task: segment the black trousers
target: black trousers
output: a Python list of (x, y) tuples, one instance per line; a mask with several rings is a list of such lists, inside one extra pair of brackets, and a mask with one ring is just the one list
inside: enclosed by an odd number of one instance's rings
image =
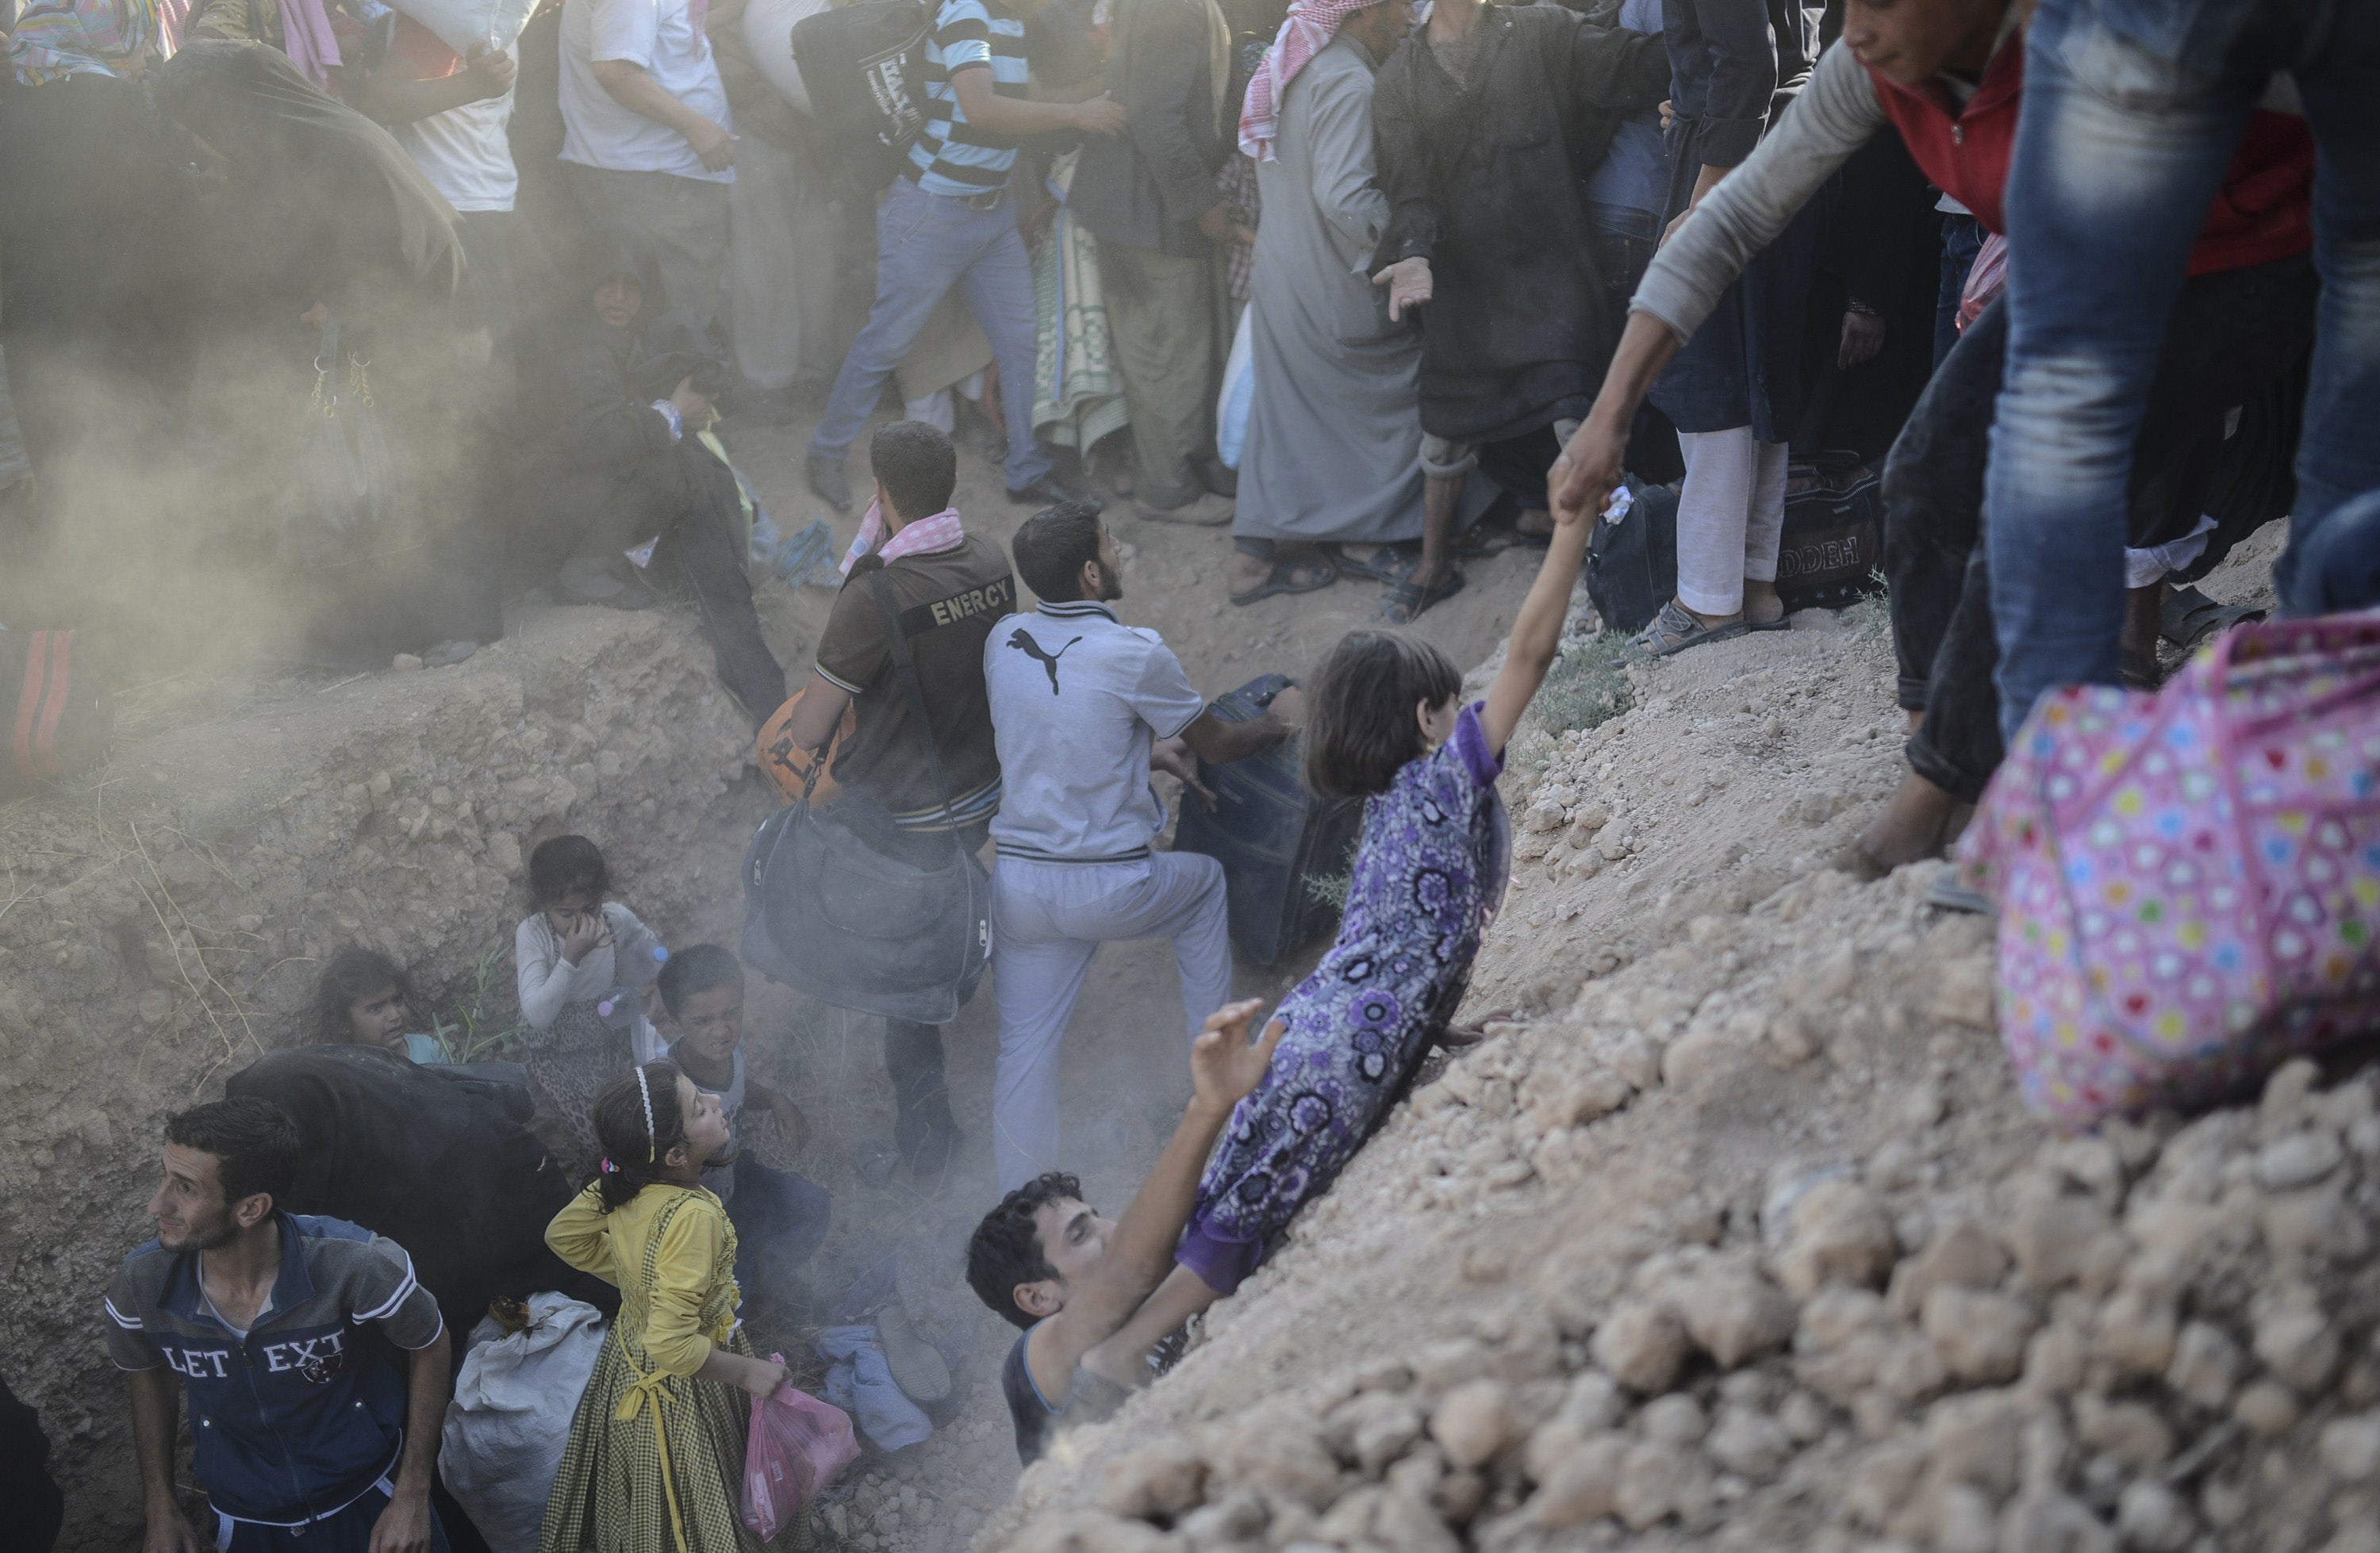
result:
[[(1962, 800), (1976, 802), (2003, 757), (1993, 677), (1998, 657), (1985, 548), (1980, 542), (1988, 437), (2006, 351), (2005, 297), (1987, 308), (1941, 362), (1888, 457), (1883, 485), (1886, 512), (1885, 551), (1900, 707), (1925, 714), (1905, 752), (1915, 773)], [(2253, 511), (2215, 514), (2226, 544), (2287, 510), (2269, 502), (2275, 481), (2234, 479), (2225, 461), (2292, 456), (2269, 439), (2225, 439), (2229, 411), (2293, 375), (2312, 345), (2316, 281), (2310, 260), (2302, 257), (2190, 280), (2174, 309), (2134, 459), (2130, 543), (2143, 547), (2179, 539), (2194, 529), (2213, 488), (2259, 492)]]
[[(949, 1109), (942, 1026), (889, 1018), (885, 1020), (884, 1050), (887, 1072), (896, 1098), (895, 1138), (904, 1152), (909, 1152), (929, 1134), (955, 1132), (955, 1122)], [(957, 834), (960, 846), (968, 851), (978, 851), (989, 839), (989, 820), (961, 828)], [(939, 849), (938, 838), (929, 843)]]
[(728, 505), (735, 501), (734, 475), (698, 445), (689, 451), (683, 443), (673, 453), (691, 465), (686, 489), (695, 496), (663, 529), (654, 551), (651, 572), (692, 598), (714, 656), (715, 673), (758, 728), (782, 706), (787, 696), (783, 669), (764, 640)]

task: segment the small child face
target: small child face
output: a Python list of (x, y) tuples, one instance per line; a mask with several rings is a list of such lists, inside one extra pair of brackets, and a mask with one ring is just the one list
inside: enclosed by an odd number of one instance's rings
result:
[(351, 1001), (348, 1011), (354, 1044), (380, 1047), (401, 1054), (405, 1051), (405, 1028), (412, 1014), (404, 994), (394, 982), (375, 991)]
[(705, 1062), (726, 1062), (742, 1044), (745, 989), (731, 983), (710, 988), (687, 997), (671, 1017), (684, 1044)]
[(727, 1147), (732, 1134), (718, 1096), (697, 1086), (692, 1080), (681, 1074), (677, 1081), (682, 1124), (689, 1163), (698, 1168)]
[(546, 907), (543, 914), (549, 925), (558, 936), (567, 937), (575, 930), (582, 930), (601, 917), (603, 900), (601, 894), (592, 891), (581, 890), (568, 892)]

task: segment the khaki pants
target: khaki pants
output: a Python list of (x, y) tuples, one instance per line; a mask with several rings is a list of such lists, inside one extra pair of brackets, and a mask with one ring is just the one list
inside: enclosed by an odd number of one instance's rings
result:
[(1099, 246), (1099, 265), (1115, 358), (1123, 377), (1135, 448), (1135, 497), (1141, 504), (1165, 510), (1195, 500), (1207, 490), (1197, 468), (1215, 464), (1213, 408), (1228, 344), (1220, 255), (1182, 258), (1102, 241)]

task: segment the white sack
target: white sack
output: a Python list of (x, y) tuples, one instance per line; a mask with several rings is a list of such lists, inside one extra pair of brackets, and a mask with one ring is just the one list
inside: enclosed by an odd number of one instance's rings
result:
[(509, 1336), (491, 1316), (476, 1326), (443, 1425), (439, 1467), (442, 1478), (495, 1553), (535, 1553), (546, 1505), (579, 1402), (605, 1336), (604, 1319), (596, 1308), (553, 1292), (530, 1296), (531, 1326)]

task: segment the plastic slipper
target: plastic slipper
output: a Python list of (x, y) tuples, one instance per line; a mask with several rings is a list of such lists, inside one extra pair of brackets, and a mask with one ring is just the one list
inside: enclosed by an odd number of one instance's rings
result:
[(1291, 595), (1313, 592), (1328, 587), (1339, 579), (1337, 570), (1328, 563), (1297, 562), (1290, 563), (1276, 562), (1264, 583), (1245, 593), (1227, 593), (1228, 601), (1234, 605), (1248, 605), (1277, 595)]
[(1755, 633), (1787, 631), (1791, 629), (1791, 617), (1789, 613), (1781, 613), (1775, 620), (1763, 622), (1751, 619), (1747, 613), (1745, 617), (1745, 628), (1747, 632)]
[(1423, 588), (1408, 578), (1399, 582), (1383, 594), (1375, 617), (1380, 623), (1399, 625), (1409, 625), (1422, 613), (1461, 592), (1466, 584), (1466, 577), (1461, 572), (1450, 572), (1445, 581), (1434, 588)]
[(1990, 899), (1963, 883), (1960, 879), (1956, 865), (1945, 864), (1935, 875), (1926, 892), (1925, 904), (1945, 911), (1973, 915), (1990, 915), (1994, 908)]
[(1672, 600), (1664, 603), (1653, 621), (1630, 641), (1654, 657), (1666, 657), (1702, 643), (1729, 639), (1743, 635), (1747, 628), (1741, 616), (1714, 625), (1706, 625)]
[(1320, 547), (1341, 575), (1378, 582), (1386, 586), (1394, 587), (1404, 582), (1417, 564), (1418, 558), (1393, 546), (1382, 545), (1368, 557), (1359, 558), (1348, 553), (1343, 545)]

